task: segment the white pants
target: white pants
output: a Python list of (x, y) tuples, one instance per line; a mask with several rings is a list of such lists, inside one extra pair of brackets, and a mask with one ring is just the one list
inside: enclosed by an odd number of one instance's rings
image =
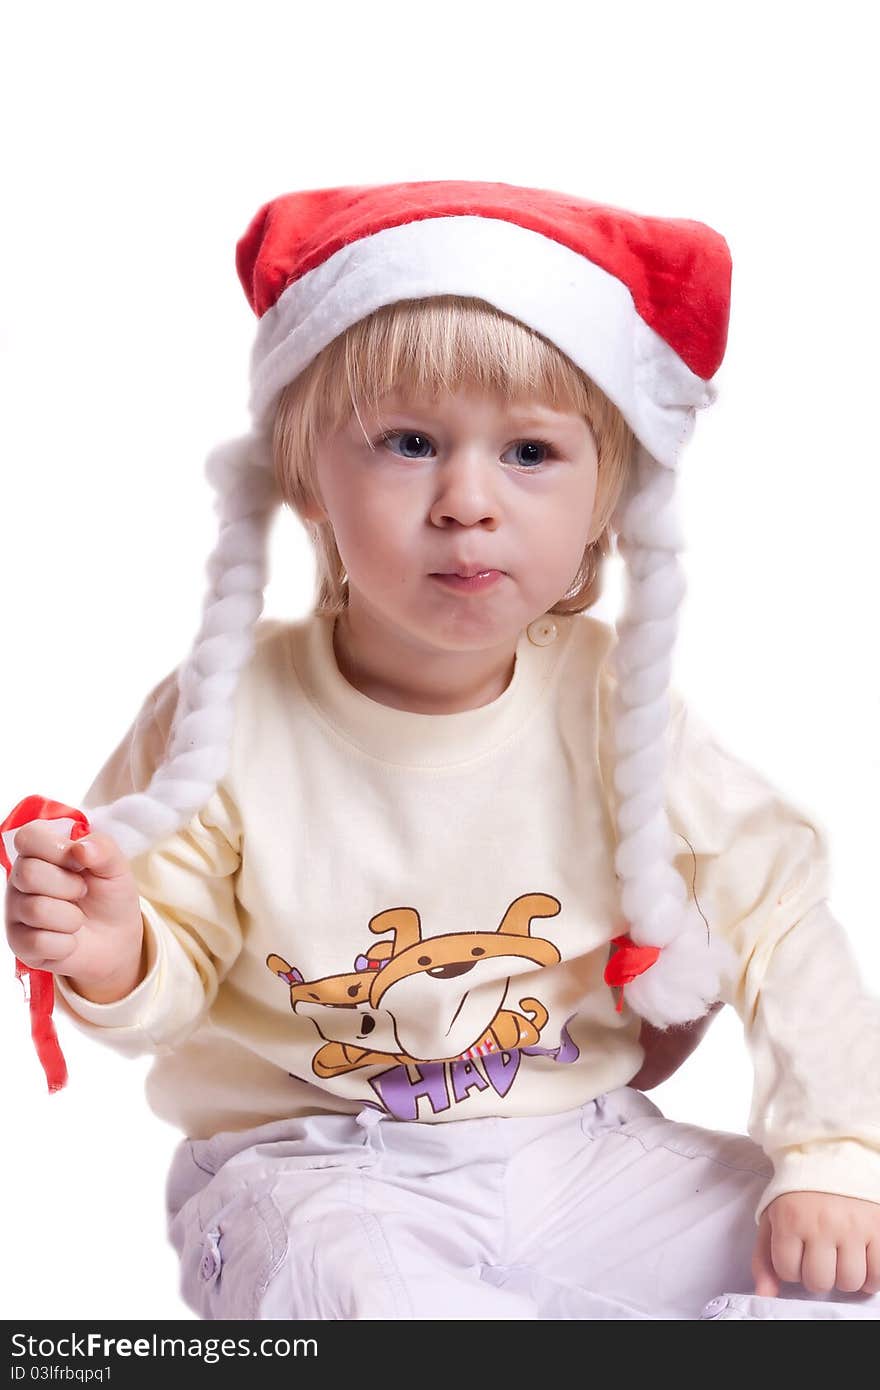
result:
[(394, 1121), (369, 1105), (356, 1115), (333, 1114), (283, 1121), (178, 1145), (168, 1179), (169, 1238), (181, 1259), (181, 1297), (206, 1319), (715, 1319), (880, 1318), (880, 1294), (809, 1294), (801, 1285), (783, 1284), (778, 1299), (754, 1295), (751, 1271), (757, 1201), (772, 1172), (767, 1158), (749, 1138), (669, 1121), (644, 1094), (625, 1086), (567, 1112), (535, 1117), (480, 1118), (436, 1123)]

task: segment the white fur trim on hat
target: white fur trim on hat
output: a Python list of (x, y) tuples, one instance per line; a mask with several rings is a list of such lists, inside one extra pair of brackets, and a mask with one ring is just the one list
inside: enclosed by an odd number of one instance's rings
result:
[(265, 428), (278, 394), (340, 333), (384, 305), (398, 300), (452, 294), (482, 298), (548, 338), (595, 382), (624, 415), (634, 432), (659, 462), (673, 468), (693, 426), (694, 411), (715, 401), (716, 387), (693, 373), (679, 356), (639, 315), (628, 286), (580, 253), (544, 235), (501, 219), (476, 216), (425, 218), (382, 230), (345, 246), (289, 286), (261, 318), (251, 357), (251, 410), (256, 426)]

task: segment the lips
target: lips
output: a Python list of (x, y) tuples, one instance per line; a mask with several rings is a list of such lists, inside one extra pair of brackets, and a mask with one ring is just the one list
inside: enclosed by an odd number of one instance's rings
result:
[(429, 576), (437, 580), (438, 585), (451, 592), (456, 592), (460, 594), (480, 594), (495, 589), (503, 578), (507, 577), (504, 572), (497, 570), (491, 570), (487, 572), (478, 572), (467, 577), (455, 573), (435, 574)]
[(492, 572), (505, 573), (496, 566), (490, 565), (465, 566), (451, 571), (435, 572), (442, 575), (452, 575), (462, 578), (472, 578), (482, 574), (486, 574)]

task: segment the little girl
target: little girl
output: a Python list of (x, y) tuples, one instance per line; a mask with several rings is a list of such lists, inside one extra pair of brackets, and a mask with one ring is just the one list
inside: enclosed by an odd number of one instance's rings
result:
[[(32, 797), (6, 821), (7, 935), (24, 969), (52, 972), (64, 1009), (80, 1028), (125, 1054), (158, 1053), (146, 1085), (151, 1108), (183, 1132), (167, 1185), (170, 1238), (182, 1261), (181, 1295), (201, 1317), (270, 1319), (716, 1319), (880, 1317), (880, 1007), (864, 994), (844, 933), (830, 913), (827, 837), (758, 774), (722, 749), (669, 683), (682, 583), (675, 474), (698, 410), (711, 404), (726, 342), (731, 264), (725, 240), (702, 223), (646, 216), (537, 188), (440, 181), (313, 190), (281, 196), (259, 209), (237, 246), (237, 270), (259, 324), (251, 365), (253, 433), (216, 450), (207, 463), (221, 521), (201, 628), (189, 658), (157, 685), (84, 799), (89, 821)], [(756, 1074), (748, 1137), (671, 1122), (634, 1084), (646, 1059), (639, 1032), (703, 1021), (724, 1000), (741, 1016)], [(296, 511), (316, 545), (318, 585), (314, 610), (302, 621), (261, 620), (269, 527), (280, 499)], [(615, 541), (627, 564), (626, 610), (614, 631), (589, 614)]]

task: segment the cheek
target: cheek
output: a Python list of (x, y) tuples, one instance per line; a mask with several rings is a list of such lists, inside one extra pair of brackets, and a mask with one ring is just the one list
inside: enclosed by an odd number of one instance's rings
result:
[(391, 497), (388, 490), (374, 484), (365, 485), (356, 481), (345, 490), (341, 488), (326, 500), (338, 548), (348, 569), (365, 573), (380, 570), (388, 570), (395, 557), (409, 555), (413, 547), (412, 539), (415, 530), (406, 501), (399, 490)]
[(544, 549), (545, 553), (557, 552), (560, 565), (565, 566), (571, 552), (581, 553), (588, 540), (594, 511), (595, 487), (572, 486), (552, 493), (543, 498), (534, 496), (525, 523), (528, 531), (535, 543)]
[(597, 498), (597, 479), (594, 475), (587, 480), (581, 479), (578, 486), (572, 488), (565, 508), (564, 529), (562, 533), (566, 537), (569, 547), (581, 553), (588, 542), (593, 539), (592, 530)]

